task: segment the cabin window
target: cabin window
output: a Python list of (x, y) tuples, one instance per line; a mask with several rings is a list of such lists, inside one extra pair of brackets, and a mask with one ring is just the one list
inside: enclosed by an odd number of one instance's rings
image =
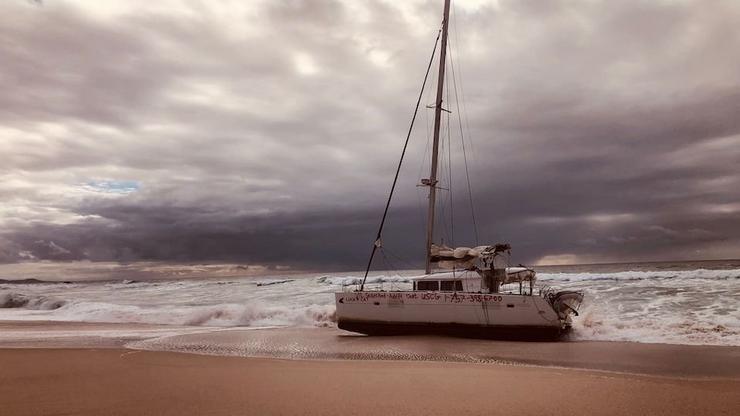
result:
[(441, 291), (462, 291), (462, 281), (458, 280), (454, 280), (456, 281), (444, 281), (440, 282), (441, 284)]
[(436, 291), (440, 290), (439, 289), (439, 281), (418, 281), (416, 285), (417, 285), (417, 290)]

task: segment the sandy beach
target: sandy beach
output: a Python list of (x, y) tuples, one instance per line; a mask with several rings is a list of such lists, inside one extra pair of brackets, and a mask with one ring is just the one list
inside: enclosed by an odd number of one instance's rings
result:
[(93, 415), (172, 415), (195, 414), (224, 415), (240, 414), (251, 415), (295, 414), (318, 415), (359, 415), (382, 414), (424, 415), (472, 414), (501, 415), (521, 414), (604, 415), (735, 415), (740, 407), (740, 379), (696, 379), (638, 376), (581, 370), (464, 363), (380, 361), (314, 361), (202, 356), (189, 354), (108, 349), (1, 349), (0, 354), (0, 394), (3, 415), (68, 414)]
[(0, 416), (188, 416), (193, 415), (480, 416), (740, 416), (740, 5), (740, 0), (567, 0), (280, 0), (246, 1), (0, 0), (0, 315)]

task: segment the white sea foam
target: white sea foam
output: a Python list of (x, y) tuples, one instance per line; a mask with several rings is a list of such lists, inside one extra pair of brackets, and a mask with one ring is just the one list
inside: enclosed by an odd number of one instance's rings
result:
[[(270, 306), (258, 303), (244, 304), (227, 304), (171, 307), (161, 306), (157, 308), (97, 302), (65, 302), (57, 300), (39, 301), (34, 304), (30, 303), (19, 307), (20, 311), (13, 318), (20, 320), (38, 320), (109, 323), (132, 323), (222, 327), (239, 326), (322, 326), (331, 325), (335, 319), (335, 309), (333, 305), (311, 305), (298, 307), (278, 306)], [(11, 315), (0, 315), (0, 319)]]
[[(341, 286), (345, 286), (360, 285), (364, 278), (360, 276), (323, 276), (316, 279), (317, 282), (330, 285)], [(365, 282), (367, 284), (394, 283), (410, 283), (412, 277), (408, 276), (392, 275), (394, 276), (368, 276)]]
[(312, 305), (296, 308), (260, 305), (259, 304), (243, 305), (232, 304), (204, 307), (199, 308), (190, 312), (183, 324), (188, 325), (227, 326), (297, 326), (328, 325), (335, 321), (335, 309), (333, 305)]
[(574, 338), (582, 340), (627, 341), (639, 342), (683, 344), (694, 345), (740, 345), (740, 330), (737, 317), (723, 316), (709, 316), (699, 317), (694, 314), (677, 314), (673, 316), (657, 315), (647, 315), (638, 319), (630, 318), (605, 312), (596, 305), (587, 305), (581, 313), (580, 317), (574, 321)]
[[(0, 320), (37, 320), (180, 325), (190, 327), (328, 326), (334, 323), (334, 293), (361, 282), (360, 275), (328, 275), (324, 276), (299, 276), (250, 279), (215, 280), (125, 281), (105, 283), (47, 284), (23, 284), (0, 283)], [(586, 296), (580, 316), (574, 318), (574, 338), (585, 340), (614, 340), (687, 344), (740, 345), (740, 269), (698, 270), (623, 271), (607, 273), (585, 272), (573, 273), (538, 273), (540, 283), (564, 290), (572, 289), (584, 291)], [(410, 277), (401, 275), (369, 276), (366, 284), (392, 288), (409, 287)]]
[(559, 282), (580, 281), (623, 281), (653, 279), (693, 279), (716, 280), (740, 279), (740, 269), (716, 270), (696, 269), (698, 270), (662, 271), (627, 271), (608, 273), (537, 273), (538, 280), (547, 281)]

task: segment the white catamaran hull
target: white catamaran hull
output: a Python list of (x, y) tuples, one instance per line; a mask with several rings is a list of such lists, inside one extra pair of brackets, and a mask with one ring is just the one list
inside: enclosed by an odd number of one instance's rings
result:
[(395, 291), (359, 291), (335, 293), (337, 321), (340, 329), (372, 335), (387, 335), (417, 333), (436, 333), (469, 337), (539, 339), (555, 339), (567, 331), (568, 325), (560, 318), (546, 299), (536, 296), (492, 293), (488, 294), (457, 292)]

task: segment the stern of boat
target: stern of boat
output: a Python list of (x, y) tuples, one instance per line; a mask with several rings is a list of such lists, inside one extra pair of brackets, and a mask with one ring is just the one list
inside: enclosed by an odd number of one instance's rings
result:
[(584, 298), (584, 294), (579, 291), (560, 291), (556, 292), (547, 293), (545, 297), (568, 329), (570, 329), (572, 320), (572, 316), (579, 316), (578, 312)]

